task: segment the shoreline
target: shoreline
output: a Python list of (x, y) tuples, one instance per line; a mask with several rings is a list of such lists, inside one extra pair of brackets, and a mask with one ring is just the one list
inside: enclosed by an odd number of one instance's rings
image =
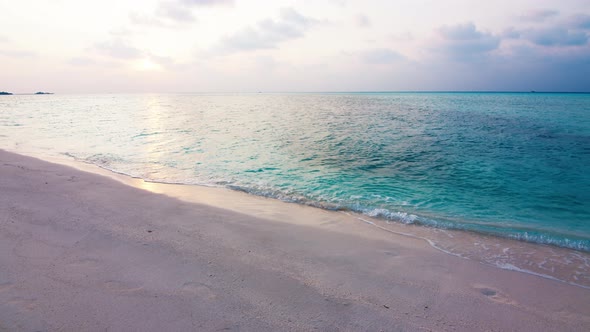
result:
[[(547, 243), (541, 243), (464, 229), (450, 229), (414, 223), (407, 224), (369, 216), (355, 211), (336, 211), (311, 205), (285, 201), (277, 198), (262, 196), (221, 186), (210, 186), (206, 185), (149, 181), (78, 159), (71, 155), (45, 156), (38, 153), (31, 153), (32, 157), (107, 177), (136, 188), (177, 198), (193, 203), (204, 204), (241, 213), (253, 215), (260, 209), (251, 209), (252, 205), (261, 204), (270, 210), (274, 210), (293, 205), (295, 210), (303, 208), (347, 215), (356, 220), (387, 232), (423, 241), (434, 249), (446, 254), (502, 269), (528, 274), (590, 290), (590, 252), (569, 248)], [(253, 203), (232, 205), (225, 199), (229, 196), (235, 202), (251, 201)], [(11, 153), (19, 154), (18, 150)]]
[[(487, 231), (474, 228), (474, 223), (468, 223), (466, 227), (445, 222), (432, 221), (430, 217), (418, 216), (407, 213), (386, 210), (388, 214), (400, 214), (399, 220), (380, 216), (372, 216), (370, 212), (356, 210), (346, 207), (337, 207), (331, 208), (321, 202), (308, 201), (304, 202), (296, 200), (287, 200), (276, 196), (260, 194), (250, 191), (246, 188), (210, 184), (196, 183), (168, 182), (146, 179), (81, 159), (65, 152), (62, 156), (50, 158), (56, 162), (78, 168), (77, 164), (87, 165), (91, 168), (80, 168), (92, 172), (98, 170), (105, 171), (124, 177), (131, 178), (154, 184), (190, 186), (213, 188), (243, 193), (249, 196), (262, 197), (286, 203), (300, 205), (330, 211), (349, 213), (388, 224), (399, 224), (438, 229), (446, 231), (472, 233), (479, 236), (496, 238), (552, 247), (580, 252), (590, 255), (590, 250), (578, 241), (588, 241), (582, 238), (576, 238), (573, 233), (567, 233), (574, 238), (563, 238), (568, 245), (561, 244), (553, 238), (546, 239), (548, 230), (541, 231), (530, 229), (530, 231), (520, 230), (516, 233), (500, 233), (500, 229), (511, 229), (511, 226), (487, 225)], [(407, 218), (412, 220), (408, 222), (403, 221)], [(42, 159), (45, 157), (32, 155)], [(564, 233), (558, 234), (565, 237)]]
[[(424, 329), (469, 331), (478, 330), (562, 330), (581, 331), (590, 324), (590, 290), (520, 272), (510, 271), (440, 252), (425, 240), (392, 233), (393, 227), (415, 236), (419, 226), (382, 224), (388, 232), (359, 221), (355, 216), (214, 188), (150, 183), (103, 171), (88, 172), (89, 164), (74, 168), (0, 150), (0, 192), (11, 194), (0, 195), (1, 254), (0, 289), (0, 330), (60, 329), (71, 330), (187, 329), (302, 330), (411, 330)], [(460, 251), (459, 233), (430, 230), (429, 236), (447, 237), (454, 246), (450, 253)]]
[[(294, 204), (334, 212), (349, 213), (364, 218), (375, 220), (388, 224), (397, 224), (438, 229), (443, 231), (472, 233), (476, 235), (527, 243), (534, 245), (548, 246), (561, 249), (571, 250), (584, 253), (590, 255), (590, 250), (580, 249), (582, 245), (578, 244), (568, 246), (559, 244), (556, 240), (541, 242), (537, 239), (544, 236), (545, 234), (536, 237), (530, 236), (528, 231), (521, 231), (521, 233), (509, 234), (504, 234), (498, 231), (498, 229), (509, 229), (513, 227), (509, 226), (504, 227), (495, 225), (488, 227), (488, 231), (478, 230), (473, 228), (473, 224), (469, 224), (470, 227), (463, 227), (446, 223), (437, 222), (433, 223), (424, 222), (420, 219), (429, 219), (402, 212), (393, 212), (407, 216), (401, 216), (399, 220), (378, 215), (374, 216), (367, 212), (363, 212), (345, 207), (332, 207), (311, 201), (309, 203), (296, 200), (283, 199), (276, 196), (255, 193), (241, 187), (236, 187), (210, 184), (196, 183), (169, 182), (145, 179), (140, 177), (131, 175), (127, 173), (82, 160), (66, 153), (66, 157), (73, 158), (73, 161), (64, 159), (56, 158), (56, 162), (71, 166), (77, 168), (76, 164), (85, 164), (103, 171), (116, 174), (118, 176), (130, 178), (146, 182), (166, 186), (190, 186), (226, 190), (230, 192), (236, 192), (243, 193), (249, 196), (258, 197), (279, 201), (283, 203)], [(581, 238), (574, 239), (566, 238), (566, 242), (575, 242), (585, 240)], [(538, 230), (530, 229), (531, 234), (535, 234)], [(412, 220), (408, 222), (404, 221), (408, 216)], [(570, 236), (576, 236), (573, 234), (567, 234)], [(89, 169), (90, 172), (97, 172), (92, 170)], [(489, 229), (495, 229), (491, 232)], [(559, 234), (561, 237), (565, 234)]]

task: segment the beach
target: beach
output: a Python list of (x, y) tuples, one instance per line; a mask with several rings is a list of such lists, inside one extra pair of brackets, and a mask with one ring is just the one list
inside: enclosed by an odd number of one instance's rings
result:
[(473, 6), (473, 1), (310, 1), (154, 0), (140, 2), (108, 0), (99, 2), (53, 1), (11, 1), (0, 8), (0, 331), (84, 331), (590, 331), (590, 7), (586, 1), (496, 1)]
[[(363, 222), (347, 214), (277, 201), (218, 188), (200, 188), (188, 195), (185, 186), (168, 186), (169, 194), (158, 193), (164, 186), (115, 175), (98, 174), (0, 150), (0, 331), (129, 331), (133, 330), (266, 331), (286, 330), (357, 331), (585, 331), (590, 325), (590, 289), (521, 272), (505, 270), (436, 250), (424, 240), (392, 233)], [(224, 198), (228, 206), (218, 206)]]

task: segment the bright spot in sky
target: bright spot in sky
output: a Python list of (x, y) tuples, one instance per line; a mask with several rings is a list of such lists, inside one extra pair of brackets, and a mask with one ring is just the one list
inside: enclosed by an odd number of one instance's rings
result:
[(153, 71), (160, 70), (163, 68), (158, 64), (149, 59), (142, 59), (135, 63), (134, 68), (141, 71)]

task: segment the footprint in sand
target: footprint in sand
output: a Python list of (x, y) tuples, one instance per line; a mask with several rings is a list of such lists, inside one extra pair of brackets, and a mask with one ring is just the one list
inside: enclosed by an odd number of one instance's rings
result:
[(212, 291), (210, 287), (202, 283), (196, 282), (188, 282), (182, 285), (182, 292), (190, 294), (199, 297), (208, 299), (212, 299), (216, 298), (216, 294)]
[(98, 266), (99, 260), (91, 258), (81, 258), (83, 259), (78, 259), (73, 262), (68, 264), (69, 267), (78, 268), (91, 268), (95, 269), (99, 267)]
[(100, 265), (100, 261), (92, 258), (79, 258), (75, 257), (65, 259), (63, 263), (59, 264), (58, 274), (59, 272), (63, 279), (72, 280), (96, 280), (97, 276), (101, 272)]
[(513, 305), (515, 306), (519, 304), (515, 301), (511, 299), (505, 294), (496, 289), (482, 285), (474, 285), (473, 287), (477, 290), (484, 296), (489, 299), (495, 302), (509, 305)]
[(105, 288), (111, 291), (119, 293), (134, 293), (139, 291), (143, 289), (143, 287), (139, 286), (135, 287), (123, 282), (111, 280), (104, 283)]
[(487, 288), (482, 288), (484, 289), (480, 289), (480, 290), (483, 295), (492, 297), (497, 295), (497, 292), (494, 290)]
[(37, 299), (35, 298), (28, 299), (24, 298), (16, 297), (8, 301), (9, 304), (15, 305), (21, 309), (28, 311), (33, 311), (37, 304)]
[(396, 252), (392, 251), (383, 251), (384, 254), (388, 256), (395, 257), (399, 256), (400, 255)]

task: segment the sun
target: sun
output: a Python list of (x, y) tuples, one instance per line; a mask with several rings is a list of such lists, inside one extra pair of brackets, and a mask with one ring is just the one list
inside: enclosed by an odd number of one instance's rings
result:
[(161, 65), (158, 64), (151, 60), (146, 58), (138, 61), (134, 64), (134, 68), (141, 71), (155, 71), (160, 70), (162, 69)]

